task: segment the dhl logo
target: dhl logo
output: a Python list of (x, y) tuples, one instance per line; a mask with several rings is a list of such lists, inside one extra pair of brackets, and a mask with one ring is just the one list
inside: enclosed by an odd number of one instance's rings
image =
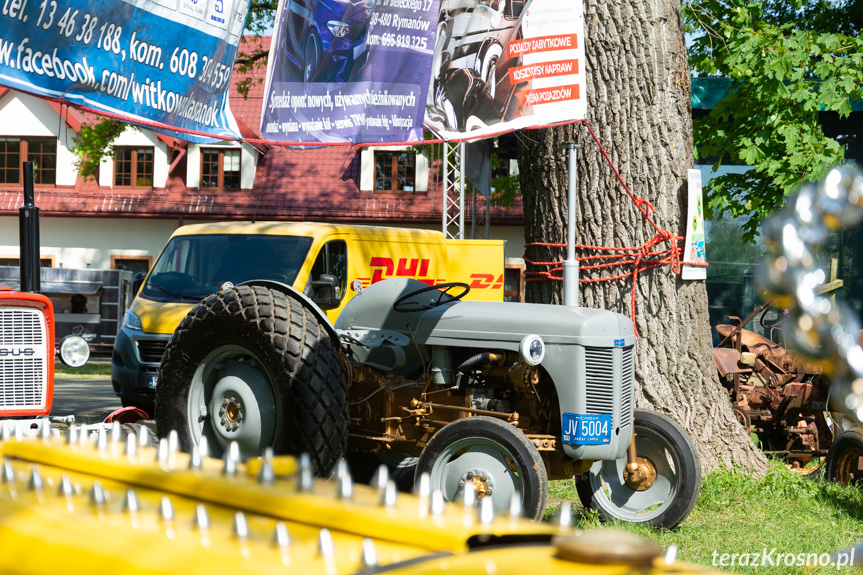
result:
[[(428, 277), (431, 259), (415, 258), (399, 258), (396, 262), (392, 258), (382, 257), (372, 257), (369, 263), (372, 273), (372, 278), (359, 278), (365, 287), (383, 280), (395, 277), (409, 277), (430, 285), (446, 282), (447, 278), (438, 278)], [(501, 289), (503, 285), (503, 275), (496, 277), (492, 274), (486, 274), (476, 273), (469, 276), (471, 289)]]

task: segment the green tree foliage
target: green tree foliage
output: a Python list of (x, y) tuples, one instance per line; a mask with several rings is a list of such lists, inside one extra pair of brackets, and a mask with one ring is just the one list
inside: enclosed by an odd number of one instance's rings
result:
[(818, 122), (818, 112), (833, 111), (846, 118), (851, 112), (850, 99), (863, 98), (863, 41), (858, 36), (863, 1), (853, 0), (842, 3), (823, 1), (752, 2), (745, 0), (694, 0), (684, 5), (684, 14), (690, 31), (699, 35), (689, 50), (690, 65), (696, 74), (726, 76), (732, 80), (729, 94), (706, 116), (693, 124), (697, 158), (714, 158), (714, 169), (725, 163), (750, 165), (754, 168), (743, 174), (728, 174), (711, 180), (706, 188), (709, 217), (745, 216), (744, 237), (753, 242), (759, 221), (783, 205), (785, 195), (791, 193), (802, 181), (818, 179), (831, 167), (845, 160), (842, 145), (823, 134)]
[(123, 130), (127, 124), (112, 119), (102, 118), (91, 124), (83, 124), (79, 133), (73, 139), (75, 146), (71, 149), (76, 158), (74, 164), (79, 173), (85, 180), (96, 176), (99, 164), (103, 158), (112, 157), (114, 153), (113, 142)]

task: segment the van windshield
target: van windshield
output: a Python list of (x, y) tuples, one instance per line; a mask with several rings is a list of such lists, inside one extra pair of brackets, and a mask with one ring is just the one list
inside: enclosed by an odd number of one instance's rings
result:
[(140, 294), (151, 300), (166, 302), (196, 302), (220, 290), (220, 286), (226, 282), (236, 284), (255, 279), (269, 279), (292, 285), (306, 258), (313, 238), (293, 236), (268, 235), (205, 234), (199, 235), (177, 236), (171, 239), (154, 265)]

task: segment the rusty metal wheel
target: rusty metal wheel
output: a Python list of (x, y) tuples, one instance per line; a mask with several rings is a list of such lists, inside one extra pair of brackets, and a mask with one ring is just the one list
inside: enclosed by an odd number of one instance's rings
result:
[(825, 475), (828, 480), (835, 481), (843, 485), (855, 484), (863, 486), (863, 429), (850, 429), (840, 434), (833, 442), (828, 452), (825, 465), (826, 469)]

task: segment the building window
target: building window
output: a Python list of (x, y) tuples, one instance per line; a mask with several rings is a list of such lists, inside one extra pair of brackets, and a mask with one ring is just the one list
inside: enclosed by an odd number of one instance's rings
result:
[(201, 172), (201, 188), (230, 190), (231, 189), (240, 189), (241, 150), (235, 149), (203, 148), (201, 152), (202, 161)]
[(154, 147), (115, 147), (114, 166), (114, 187), (153, 187)]
[(34, 184), (41, 185), (54, 185), (56, 181), (56, 165), (57, 143), (55, 138), (0, 137), (0, 184), (23, 184), (23, 161), (33, 161), (33, 170)]
[(413, 193), (416, 189), (416, 153), (407, 151), (374, 151), (375, 167), (375, 184), (374, 191), (379, 192), (406, 192)]
[(125, 270), (135, 273), (141, 272), (146, 273), (150, 268), (152, 264), (152, 256), (121, 256), (111, 255), (111, 269)]
[[(7, 266), (20, 267), (20, 259), (16, 256), (0, 256), (0, 266)], [(40, 259), (40, 267), (51, 268), (55, 266), (55, 260), (54, 256), (48, 256)]]
[(520, 302), (524, 302), (524, 284), (523, 279), (524, 265), (505, 265), (504, 280), (504, 301)]

